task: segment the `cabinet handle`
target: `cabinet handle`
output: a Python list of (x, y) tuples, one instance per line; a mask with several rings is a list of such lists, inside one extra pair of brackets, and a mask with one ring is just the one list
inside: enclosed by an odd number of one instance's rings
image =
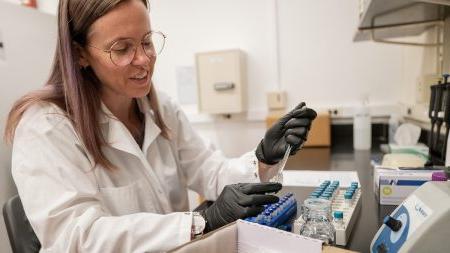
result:
[(222, 91), (231, 90), (235, 88), (235, 87), (234, 83), (230, 82), (218, 82), (214, 83), (214, 89), (217, 91)]

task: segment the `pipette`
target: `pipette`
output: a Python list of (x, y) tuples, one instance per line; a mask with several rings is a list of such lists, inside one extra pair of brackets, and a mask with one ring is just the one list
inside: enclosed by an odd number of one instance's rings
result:
[(273, 182), (282, 183), (283, 181), (282, 171), (283, 171), (290, 154), (291, 150), (291, 145), (288, 145), (288, 147), (286, 150), (282, 160), (281, 161), (278, 166), (278, 170), (276, 175), (269, 181)]
[[(288, 146), (283, 157), (283, 158), (279, 164), (277, 173), (274, 177), (270, 179), (270, 182), (274, 182), (281, 183), (283, 182), (283, 177), (282, 172), (290, 155), (292, 147), (293, 146), (289, 145)], [(301, 112), (303, 112), (308, 108), (305, 106), (300, 109)], [(300, 145), (299, 149), (301, 149), (303, 146), (305, 142), (303, 141)]]

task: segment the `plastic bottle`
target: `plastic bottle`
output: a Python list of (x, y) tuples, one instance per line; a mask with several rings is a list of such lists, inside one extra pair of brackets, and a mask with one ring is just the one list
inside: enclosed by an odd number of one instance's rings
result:
[(363, 103), (359, 106), (355, 108), (354, 114), (353, 131), (353, 142), (355, 150), (370, 150), (371, 148), (371, 119), (369, 111), (368, 102), (366, 98)]
[(333, 216), (333, 225), (336, 230), (338, 229), (340, 230), (345, 228), (345, 225), (343, 219), (343, 211), (334, 211)]
[(389, 119), (389, 133), (388, 131), (389, 144), (395, 144), (395, 140), (394, 139), (395, 133), (399, 125), (399, 118), (397, 114), (392, 114)]
[(321, 240), (326, 244), (332, 245), (335, 241), (335, 230), (331, 222), (331, 202), (328, 200), (322, 199), (307, 199), (304, 201), (303, 214), (302, 216), (305, 222), (302, 226), (300, 231), (300, 235), (301, 235)]

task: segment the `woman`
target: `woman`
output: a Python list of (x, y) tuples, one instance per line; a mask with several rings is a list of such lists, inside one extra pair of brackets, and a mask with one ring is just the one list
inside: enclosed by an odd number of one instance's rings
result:
[[(266, 193), (277, 192), (281, 187), (280, 183), (262, 183), (273, 176), (288, 145), (292, 145), (294, 154), (306, 139), (310, 124), (317, 114), (302, 103), (268, 131), (256, 150), (236, 159), (227, 159), (205, 145), (189, 124), (181, 109), (163, 94), (157, 93), (151, 79), (157, 54), (163, 47), (164, 35), (151, 29), (147, 2), (143, 0), (61, 0), (59, 4), (57, 49), (51, 75), (43, 89), (30, 93), (16, 102), (9, 115), (5, 136), (7, 140), (13, 141), (12, 173), (29, 220), (45, 252), (133, 252), (166, 251), (189, 241), (192, 237), (217, 228), (237, 219), (255, 215), (262, 210), (262, 205), (278, 201), (277, 197)], [(188, 212), (187, 187), (216, 202), (201, 213)]]

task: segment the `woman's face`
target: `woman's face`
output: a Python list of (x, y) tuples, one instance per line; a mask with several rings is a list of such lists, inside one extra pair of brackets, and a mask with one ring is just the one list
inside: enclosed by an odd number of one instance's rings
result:
[[(82, 50), (80, 63), (91, 67), (101, 83), (101, 96), (108, 99), (127, 100), (133, 98), (143, 97), (149, 93), (156, 55), (148, 57), (141, 44), (145, 36), (149, 33), (151, 29), (148, 11), (141, 0), (130, 0), (121, 3), (115, 8), (94, 22), (88, 31), (87, 40), (88, 45)], [(130, 58), (130, 63), (124, 66), (119, 66), (112, 61), (110, 57), (110, 53), (102, 51), (111, 49), (111, 47), (117, 41), (126, 41), (131, 42), (138, 47), (133, 59)], [(116, 49), (121, 49), (122, 45), (117, 46), (117, 42)], [(115, 52), (120, 54), (120, 50)]]

